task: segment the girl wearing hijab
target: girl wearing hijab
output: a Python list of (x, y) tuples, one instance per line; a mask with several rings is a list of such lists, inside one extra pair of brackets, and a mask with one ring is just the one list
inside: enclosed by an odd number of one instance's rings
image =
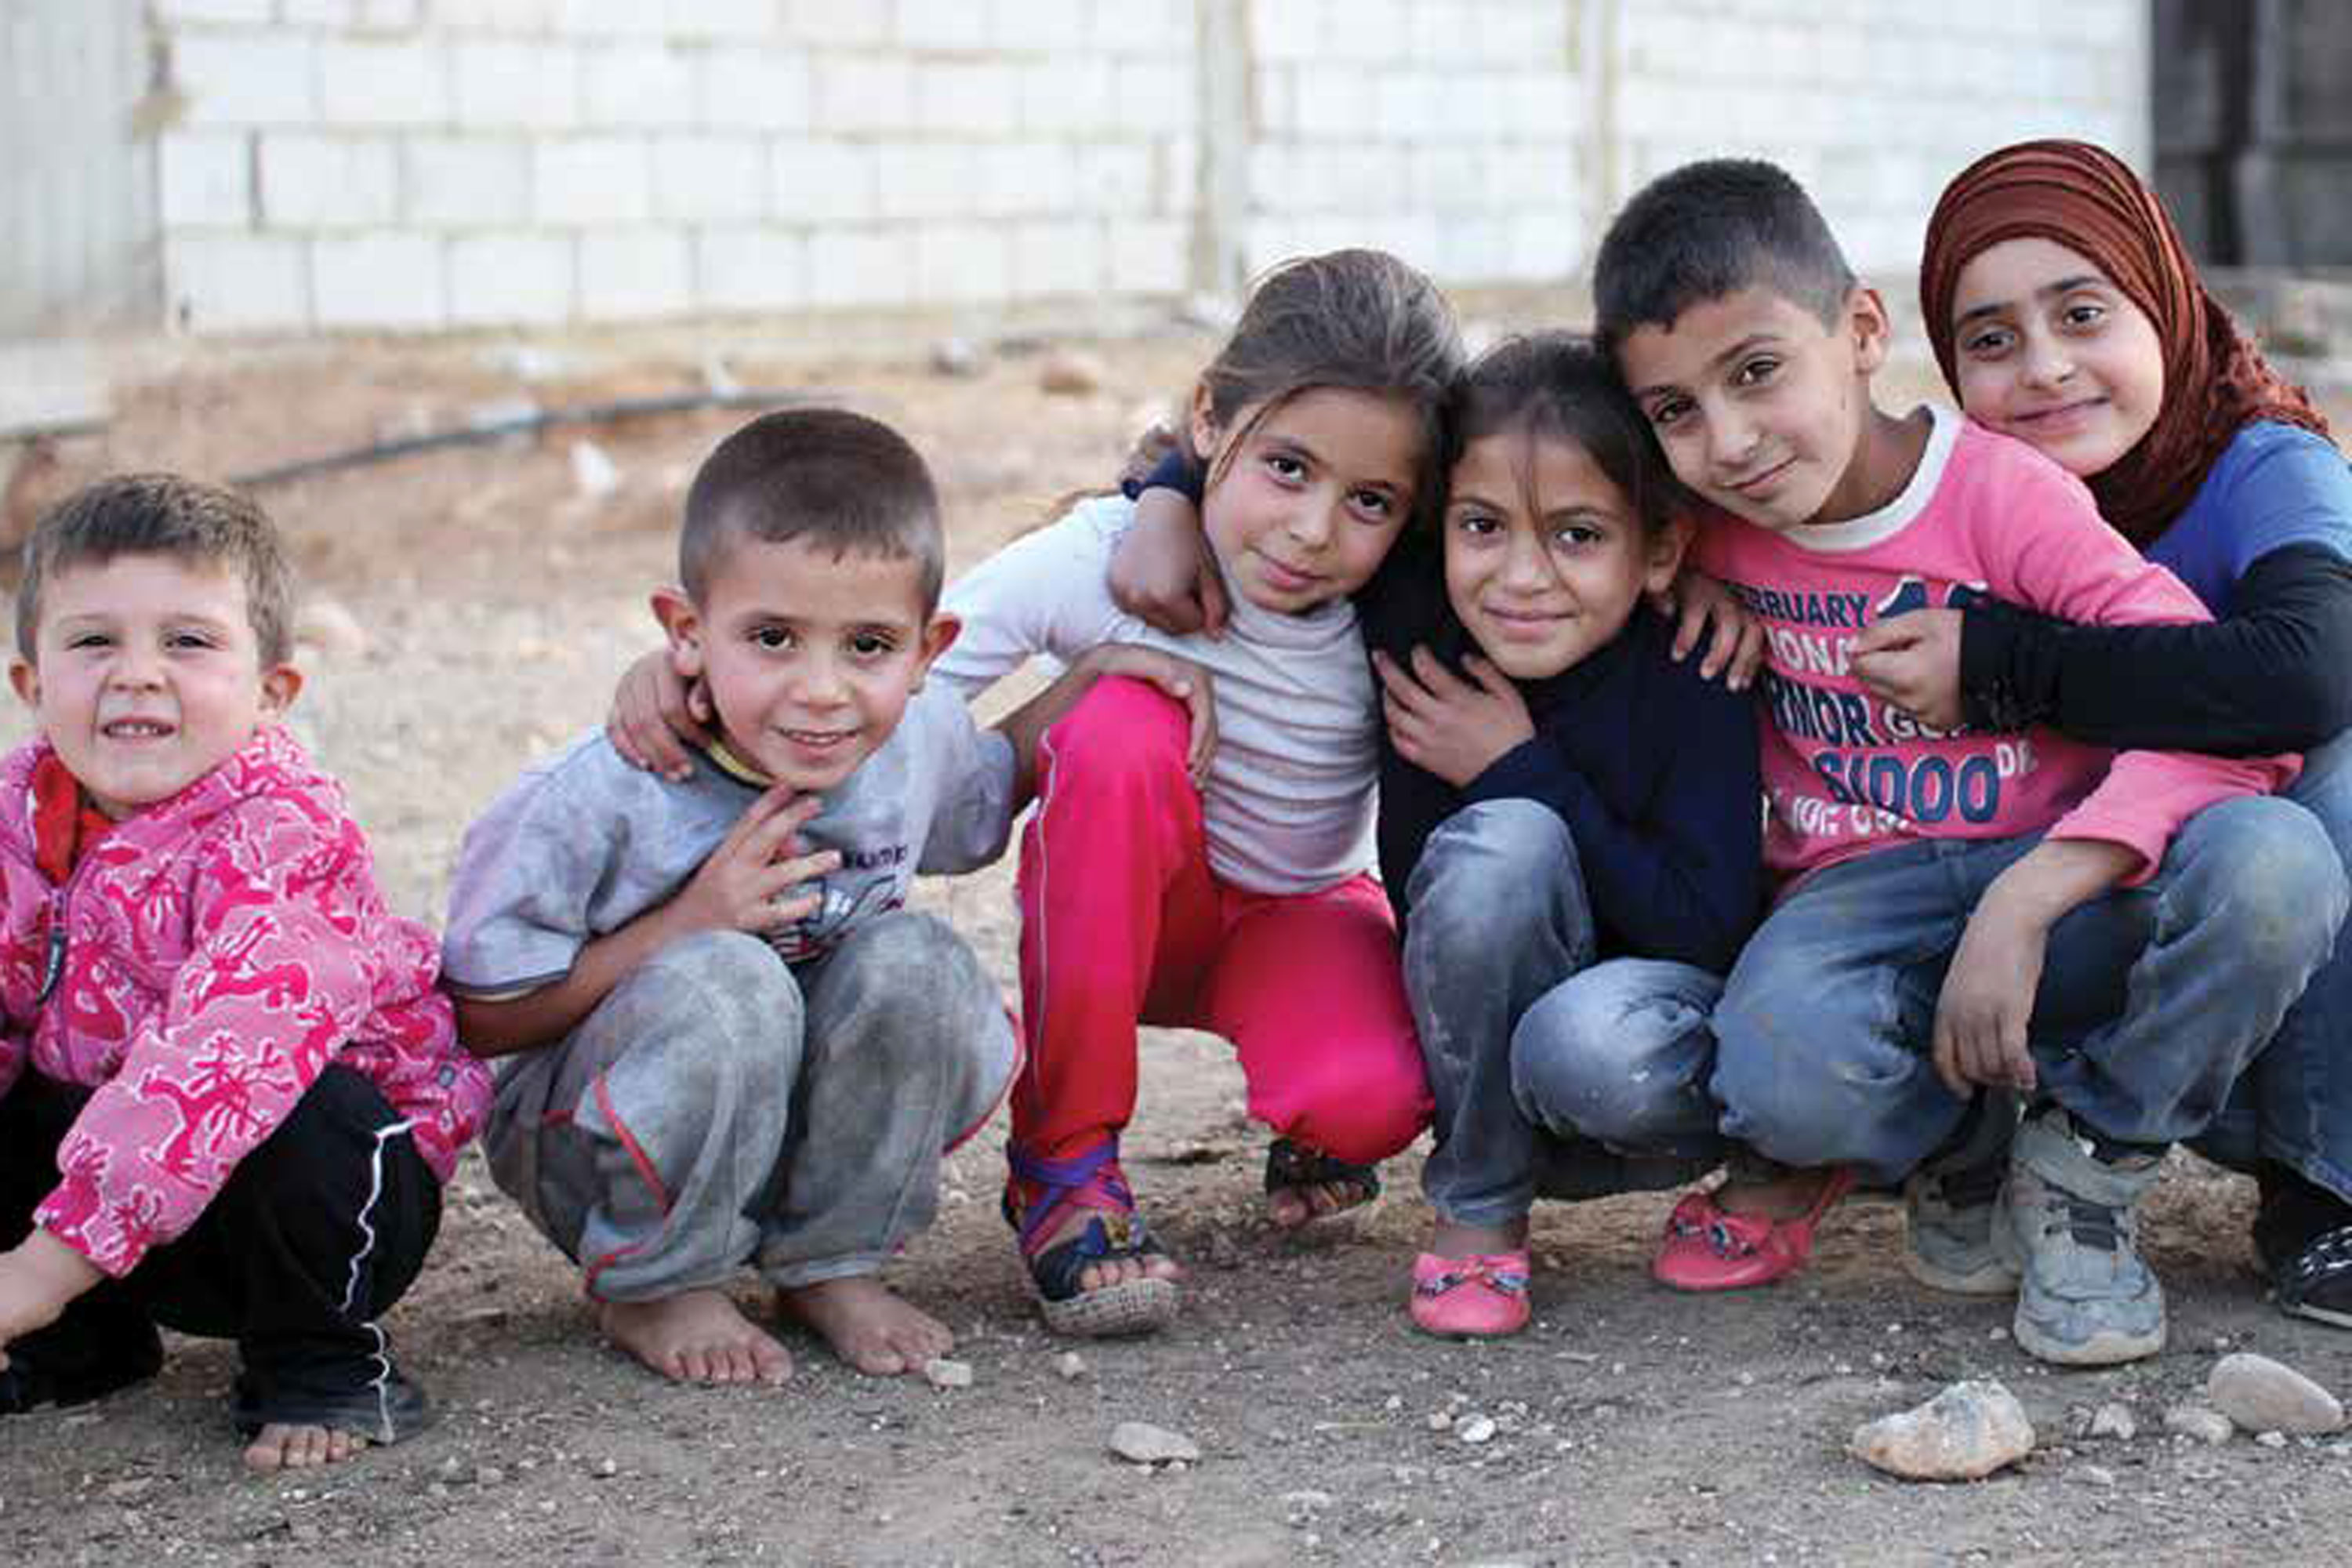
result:
[[(2316, 815), (2349, 867), (2352, 860), (2352, 471), (2306, 395), (2280, 378), (2204, 287), (2159, 199), (2114, 153), (2082, 142), (2036, 140), (1988, 154), (1951, 181), (1931, 218), (1921, 271), (1922, 310), (1945, 379), (1969, 416), (2036, 447), (2087, 482), (2109, 523), (2200, 595), (2213, 624), (2116, 626), (2071, 626), (1992, 602), (1882, 620), (1857, 643), (1854, 669), (1868, 687), (1931, 724), (2016, 729), (2040, 722), (2093, 744), (2243, 755), (2303, 751), (2305, 769), (2287, 795)], [(2252, 1241), (2284, 1311), (2352, 1328), (2352, 942), (2314, 977), (2200, 1148), (2257, 1178), (2261, 1196)]]

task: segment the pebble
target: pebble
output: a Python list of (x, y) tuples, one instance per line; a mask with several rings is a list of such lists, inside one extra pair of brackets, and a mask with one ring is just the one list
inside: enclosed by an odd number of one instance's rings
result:
[(1850, 1452), (1876, 1469), (1907, 1479), (1949, 1480), (1982, 1479), (2032, 1453), (2035, 1441), (2034, 1430), (2016, 1398), (1999, 1382), (1972, 1380), (1950, 1384), (1925, 1405), (1859, 1426), (1851, 1438)]
[(2276, 1431), (2303, 1436), (2333, 1434), (2345, 1426), (2345, 1412), (2338, 1399), (2301, 1373), (2271, 1359), (2245, 1352), (2221, 1357), (2209, 1377), (2206, 1393), (2212, 1405), (2242, 1427), (2261, 1432)]
[(473, 1479), (476, 1485), (483, 1487), (493, 1487), (503, 1483), (506, 1479), (505, 1472), (497, 1466), (484, 1465), (476, 1468), (473, 1473)]
[(2220, 1446), (2229, 1442), (2237, 1428), (2230, 1417), (2208, 1406), (2193, 1404), (2182, 1404), (2168, 1410), (2164, 1416), (2164, 1426), (2168, 1431), (2190, 1437), (2210, 1446)]
[(351, 611), (340, 602), (330, 597), (320, 597), (305, 602), (296, 615), (292, 629), (295, 642), (310, 647), (329, 658), (344, 658), (357, 656), (366, 648), (369, 637)]
[(2101, 1405), (2093, 1415), (2088, 1428), (2089, 1436), (2127, 1441), (2137, 1436), (2138, 1429), (2136, 1417), (2128, 1405), (2117, 1401)]
[(1147, 1465), (1197, 1462), (1202, 1453), (1193, 1441), (1181, 1434), (1147, 1423), (1129, 1420), (1116, 1425), (1108, 1437), (1109, 1451), (1131, 1462)]
[(967, 1363), (940, 1356), (926, 1362), (921, 1368), (922, 1376), (932, 1387), (942, 1390), (968, 1388), (973, 1385), (974, 1378), (973, 1368)]
[(1450, 1430), (1454, 1423), (1450, 1414), (1440, 1410), (1430, 1414), (1426, 1418), (1426, 1426), (1433, 1432), (1444, 1432)]
[(2112, 1487), (2116, 1484), (2116, 1477), (2114, 1471), (2105, 1467), (2096, 1465), (2085, 1465), (2078, 1472), (2081, 1479), (2086, 1484), (2098, 1487)]
[(931, 346), (930, 365), (937, 374), (953, 377), (967, 377), (977, 374), (982, 369), (982, 355), (977, 346), (969, 339), (952, 335), (940, 340)]
[(583, 438), (574, 442), (570, 450), (570, 464), (575, 490), (582, 498), (599, 499), (607, 496), (619, 488), (621, 481), (620, 469), (595, 442)]
[(2289, 1440), (2285, 1433), (2279, 1430), (2267, 1430), (2258, 1434), (2254, 1439), (2257, 1444), (2265, 1447), (2275, 1449), (2286, 1447)]
[(1482, 1415), (1472, 1415), (1465, 1416), (1456, 1424), (1454, 1430), (1459, 1441), (1470, 1445), (1482, 1445), (1491, 1440), (1496, 1435), (1497, 1427), (1495, 1421)]
[(1059, 350), (1048, 355), (1040, 367), (1038, 385), (1045, 393), (1060, 395), (1086, 395), (1099, 390), (1105, 379), (1102, 364), (1091, 356), (1075, 350)]
[(1331, 1493), (1314, 1489), (1300, 1489), (1283, 1494), (1280, 1500), (1286, 1507), (1296, 1510), (1311, 1511), (1330, 1509), (1337, 1501)]
[(608, 1457), (598, 1461), (593, 1468), (593, 1473), (597, 1479), (611, 1479), (618, 1475), (619, 1468), (616, 1461)]
[(1087, 1375), (1088, 1368), (1085, 1359), (1076, 1351), (1066, 1351), (1057, 1355), (1053, 1364), (1056, 1375), (1066, 1381), (1076, 1381)]

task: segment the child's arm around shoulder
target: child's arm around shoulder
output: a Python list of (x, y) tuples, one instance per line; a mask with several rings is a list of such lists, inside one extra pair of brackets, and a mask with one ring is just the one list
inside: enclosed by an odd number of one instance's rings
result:
[(1035, 654), (1068, 660), (1106, 639), (1120, 618), (1106, 577), (1113, 545), (1124, 531), (1130, 508), (1118, 497), (1102, 497), (1082, 501), (1059, 519), (1009, 542), (950, 584), (940, 608), (961, 625), (955, 642), (931, 666), (931, 673), (968, 701)]

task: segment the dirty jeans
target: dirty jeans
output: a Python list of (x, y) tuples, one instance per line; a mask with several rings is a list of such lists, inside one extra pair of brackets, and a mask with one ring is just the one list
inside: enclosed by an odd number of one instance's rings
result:
[[(2275, 797), (2241, 797), (2210, 806), (2185, 824), (2153, 877), (2074, 909), (2052, 929), (2029, 1034), (2041, 1092), (2107, 1139), (2150, 1145), (2192, 1137), (2205, 1129), (2331, 949), (2347, 902), (2345, 868), (2312, 814)], [(1712, 1091), (1725, 1108), (1721, 1131), (1790, 1165), (1855, 1164), (1865, 1181), (1895, 1182), (1952, 1134), (1966, 1107), (1937, 1078), (1930, 1056), (1932, 1023), (1943, 978), (1968, 920), (1993, 879), (2040, 843), (2039, 835), (1990, 841), (1927, 840), (1874, 853), (1820, 871), (1780, 903), (1742, 953), (1712, 1018), (1717, 1049)]]
[[(1586, 994), (1591, 977), (1621, 973), (1620, 960), (1592, 968), (1596, 935), (1572, 837), (1557, 814), (1533, 801), (1507, 799), (1471, 804), (1444, 821), (1427, 839), (1411, 879), (1404, 974), (1435, 1109), (1435, 1147), (1423, 1169), (1423, 1192), (1441, 1219), (1465, 1226), (1498, 1226), (1525, 1215), (1536, 1196), (1574, 1197), (1677, 1184), (1714, 1163), (1716, 1110), (1703, 1094), (1706, 1058), (1668, 1074), (1636, 1079), (1613, 1031), (1587, 1037), (1572, 998)], [(1588, 1076), (1624, 1088), (1612, 1099), (1622, 1105), (1649, 1086), (1667, 1103), (1663, 1114), (1635, 1111), (1643, 1138), (1621, 1140), (1597, 1117), (1588, 1127), (1573, 1113), (1574, 1083)], [(1644, 1140), (1663, 1121), (1672, 1130), (1654, 1142)], [(1705, 1005), (1696, 1013), (1703, 1044)]]
[(583, 1267), (589, 1295), (608, 1301), (648, 1300), (720, 1283), (748, 1261), (779, 1289), (871, 1273), (936, 1215), (939, 1158), (987, 1119), (1011, 1080), (1019, 1049), (1000, 994), (973, 953), (946, 924), (928, 915), (899, 910), (862, 925), (825, 957), (789, 967), (763, 940), (739, 932), (703, 933), (666, 946), (630, 973), (564, 1040), (506, 1068), (485, 1140), (494, 1176), (547, 1237)]

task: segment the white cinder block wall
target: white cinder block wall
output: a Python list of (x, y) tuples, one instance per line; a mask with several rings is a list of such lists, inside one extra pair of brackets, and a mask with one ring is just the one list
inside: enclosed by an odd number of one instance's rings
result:
[(703, 315), (1161, 297), (1223, 288), (1282, 256), (1352, 242), (1389, 247), (1452, 284), (1561, 280), (1579, 271), (1612, 206), (1650, 174), (1690, 156), (1737, 150), (1780, 158), (1810, 182), (1865, 269), (1905, 271), (1939, 182), (1974, 153), (2019, 134), (2056, 131), (2104, 139), (2137, 159), (2147, 152), (2146, 23), (2142, 0), (1979, 0), (1959, 13), (1882, 0), (151, 0), (172, 94), (157, 153), (168, 312), (194, 331), (439, 329), (612, 322)]

